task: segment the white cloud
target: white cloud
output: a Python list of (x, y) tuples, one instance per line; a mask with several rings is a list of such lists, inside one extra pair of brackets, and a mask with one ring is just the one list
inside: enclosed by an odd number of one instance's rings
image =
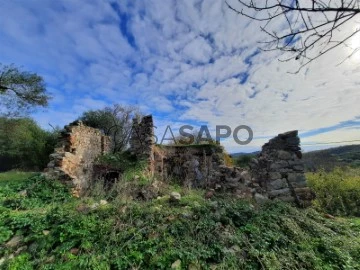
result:
[[(355, 57), (339, 66), (335, 66), (350, 52), (342, 48), (324, 56), (295, 75), (286, 73), (297, 69), (300, 65), (296, 61), (284, 63), (277, 62), (278, 54), (262, 52), (253, 57), (251, 66), (247, 58), (255, 52), (259, 44), (266, 36), (259, 32), (259, 23), (250, 21), (228, 9), (223, 1), (213, 0), (165, 1), (161, 0), (141, 1), (116, 1), (121, 11), (128, 16), (119, 16), (107, 1), (91, 1), (79, 3), (74, 0), (32, 2), (14, 1), (2, 1), (2, 10), (6, 10), (6, 16), (0, 16), (0, 41), (1, 47), (0, 62), (15, 63), (44, 76), (55, 97), (48, 111), (34, 115), (41, 123), (56, 122), (62, 125), (87, 109), (97, 108), (114, 103), (128, 103), (140, 105), (146, 112), (157, 115), (155, 122), (171, 122), (175, 125), (189, 121), (208, 122), (212, 128), (217, 124), (227, 124), (234, 127), (240, 124), (250, 125), (256, 136), (272, 136), (284, 131), (298, 129), (302, 132), (332, 126), (359, 116), (359, 57)], [(358, 129), (342, 133), (328, 132), (328, 137), (313, 137), (318, 140), (360, 137)], [(259, 147), (266, 139), (256, 139), (248, 149)], [(224, 142), (229, 149), (236, 149), (236, 145), (229, 140)], [(122, 35), (125, 29), (132, 37)], [(352, 29), (343, 29), (342, 35)], [(133, 38), (133, 44), (129, 44), (129, 39)], [(358, 44), (355, 39), (351, 44)]]

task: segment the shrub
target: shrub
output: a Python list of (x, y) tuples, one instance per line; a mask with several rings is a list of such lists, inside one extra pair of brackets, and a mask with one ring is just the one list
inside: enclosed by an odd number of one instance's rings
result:
[(351, 215), (360, 216), (360, 169), (342, 168), (336, 168), (330, 172), (321, 171), (316, 173), (307, 173), (307, 179), (310, 186), (316, 193), (316, 199), (314, 203), (317, 208), (323, 211), (334, 214), (343, 215)]
[(0, 120), (0, 171), (5, 171), (13, 169), (34, 170), (40, 170), (45, 167), (49, 160), (49, 155), (53, 152), (57, 136), (57, 131), (51, 132), (41, 129), (36, 123), (36, 122), (29, 118), (22, 118), (18, 119), (1, 117)]
[(234, 159), (234, 162), (236, 166), (244, 168), (248, 167), (251, 160), (257, 156), (253, 155), (249, 154), (250, 155), (243, 155), (238, 157)]

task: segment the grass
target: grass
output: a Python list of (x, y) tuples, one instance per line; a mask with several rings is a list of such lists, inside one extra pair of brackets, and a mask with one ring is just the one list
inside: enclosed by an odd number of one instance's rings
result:
[[(204, 200), (204, 190), (185, 190), (178, 187), (167, 186), (160, 198), (147, 201), (130, 200), (126, 202), (106, 197), (110, 203), (91, 209), (92, 204), (100, 201), (101, 197), (88, 197), (77, 199), (69, 196), (68, 189), (53, 181), (48, 181), (37, 175), (10, 174), (0, 174), (0, 246), (0, 258), (5, 259), (0, 267), (13, 270), (18, 269), (170, 269), (177, 261), (178, 269), (360, 269), (360, 218), (344, 218), (326, 219), (314, 209), (298, 209), (280, 202), (274, 202), (261, 206), (255, 206), (250, 202), (237, 200), (224, 196), (218, 196), (208, 200)], [(168, 192), (175, 189), (183, 195), (180, 203), (169, 203)], [(17, 235), (23, 237), (19, 246), (10, 248), (3, 245)], [(27, 190), (27, 196), (18, 195), (22, 190)]]
[(0, 173), (0, 186), (4, 186), (9, 184), (13, 184), (15, 182), (21, 182), (37, 174), (38, 173), (30, 172), (13, 171), (9, 171), (9, 172)]

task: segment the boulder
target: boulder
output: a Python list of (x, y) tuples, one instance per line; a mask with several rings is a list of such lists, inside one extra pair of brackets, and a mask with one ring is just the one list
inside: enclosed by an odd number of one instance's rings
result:
[(280, 179), (278, 179), (270, 182), (269, 186), (274, 190), (277, 190), (285, 188), (288, 186), (287, 183), (286, 179), (284, 178)]
[(170, 197), (170, 201), (173, 202), (179, 202), (181, 200), (181, 196), (180, 193), (176, 192), (171, 192)]
[(256, 203), (261, 204), (262, 204), (266, 203), (269, 199), (268, 197), (258, 193), (255, 193), (254, 198), (256, 202)]
[(293, 156), (292, 153), (288, 152), (289, 151), (279, 150), (277, 153), (278, 158), (282, 160), (288, 160), (292, 159)]
[(22, 242), (24, 238), (24, 237), (20, 235), (16, 235), (14, 236), (4, 245), (8, 248), (14, 248), (20, 245)]

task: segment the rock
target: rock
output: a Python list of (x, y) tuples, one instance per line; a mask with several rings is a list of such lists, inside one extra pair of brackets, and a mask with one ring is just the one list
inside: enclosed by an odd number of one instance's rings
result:
[(177, 260), (171, 265), (171, 269), (177, 269), (175, 270), (180, 269), (181, 269), (181, 260)]
[(90, 207), (90, 209), (94, 210), (98, 208), (100, 204), (98, 203), (93, 203)]
[(22, 190), (24, 191), (20, 191), (18, 194), (23, 197), (26, 197), (27, 195), (27, 190)]
[(297, 171), (304, 171), (304, 165), (297, 165), (292, 167), (294, 168), (293, 169)]
[(254, 158), (252, 158), (250, 162), (250, 163), (254, 165), (258, 165), (259, 163), (258, 159)]
[(279, 134), (278, 136), (282, 138), (295, 137), (299, 136), (298, 135), (298, 131), (296, 130), (291, 130), (293, 131), (289, 131)]
[(306, 178), (305, 178), (304, 174), (300, 173), (289, 173), (288, 176), (288, 181), (291, 183), (297, 183), (306, 182)]
[(284, 179), (278, 179), (274, 181), (271, 181), (270, 184), (269, 184), (272, 189), (277, 190), (282, 189), (287, 187), (287, 183), (286, 179), (282, 178)]
[(238, 245), (234, 245), (229, 248), (225, 248), (224, 251), (226, 253), (235, 254), (240, 252), (241, 250), (241, 249)]
[(257, 192), (254, 196), (254, 198), (256, 202), (256, 203), (260, 204), (264, 204), (265, 203), (269, 200), (268, 197), (262, 195), (258, 193)]
[(278, 171), (278, 170), (283, 168), (287, 168), (289, 164), (288, 163), (287, 161), (282, 160), (271, 164), (270, 166), (270, 170), (274, 171)]
[(284, 160), (288, 160), (292, 159), (292, 154), (290, 152), (282, 150), (279, 150), (277, 153), (279, 159)]
[(105, 200), (100, 200), (100, 205), (105, 205), (109, 203)]
[(179, 202), (181, 200), (181, 196), (180, 193), (176, 192), (171, 192), (170, 197), (170, 201), (173, 202)]
[(274, 190), (270, 191), (269, 194), (270, 197), (283, 196), (287, 195), (291, 195), (290, 190), (289, 188), (282, 188), (284, 189)]
[(55, 256), (53, 255), (49, 257), (44, 261), (47, 263), (53, 263), (55, 260)]
[(201, 270), (201, 267), (197, 264), (192, 263), (188, 266), (188, 270)]
[(77, 248), (71, 248), (70, 251), (71, 254), (76, 255), (79, 253), (79, 249)]
[(299, 137), (290, 137), (292, 138), (288, 138), (286, 139), (286, 143), (291, 146), (295, 146), (297, 147), (299, 145), (300, 141)]
[(19, 244), (23, 241), (24, 237), (20, 235), (17, 235), (13, 237), (4, 245), (8, 248), (14, 248), (18, 246), (19, 246)]
[(243, 183), (247, 183), (251, 182), (251, 173), (250, 175), (249, 171), (244, 171), (240, 173), (240, 178)]
[(210, 190), (205, 193), (205, 198), (208, 199), (212, 198), (214, 195), (215, 191), (214, 190)]
[(335, 217), (329, 214), (324, 214), (324, 217), (330, 219), (335, 219)]
[(270, 172), (269, 175), (269, 179), (272, 180), (281, 179), (282, 177), (281, 173), (277, 172)]
[(22, 246), (18, 248), (14, 253), (16, 255), (20, 254), (21, 252), (27, 249), (27, 246)]

